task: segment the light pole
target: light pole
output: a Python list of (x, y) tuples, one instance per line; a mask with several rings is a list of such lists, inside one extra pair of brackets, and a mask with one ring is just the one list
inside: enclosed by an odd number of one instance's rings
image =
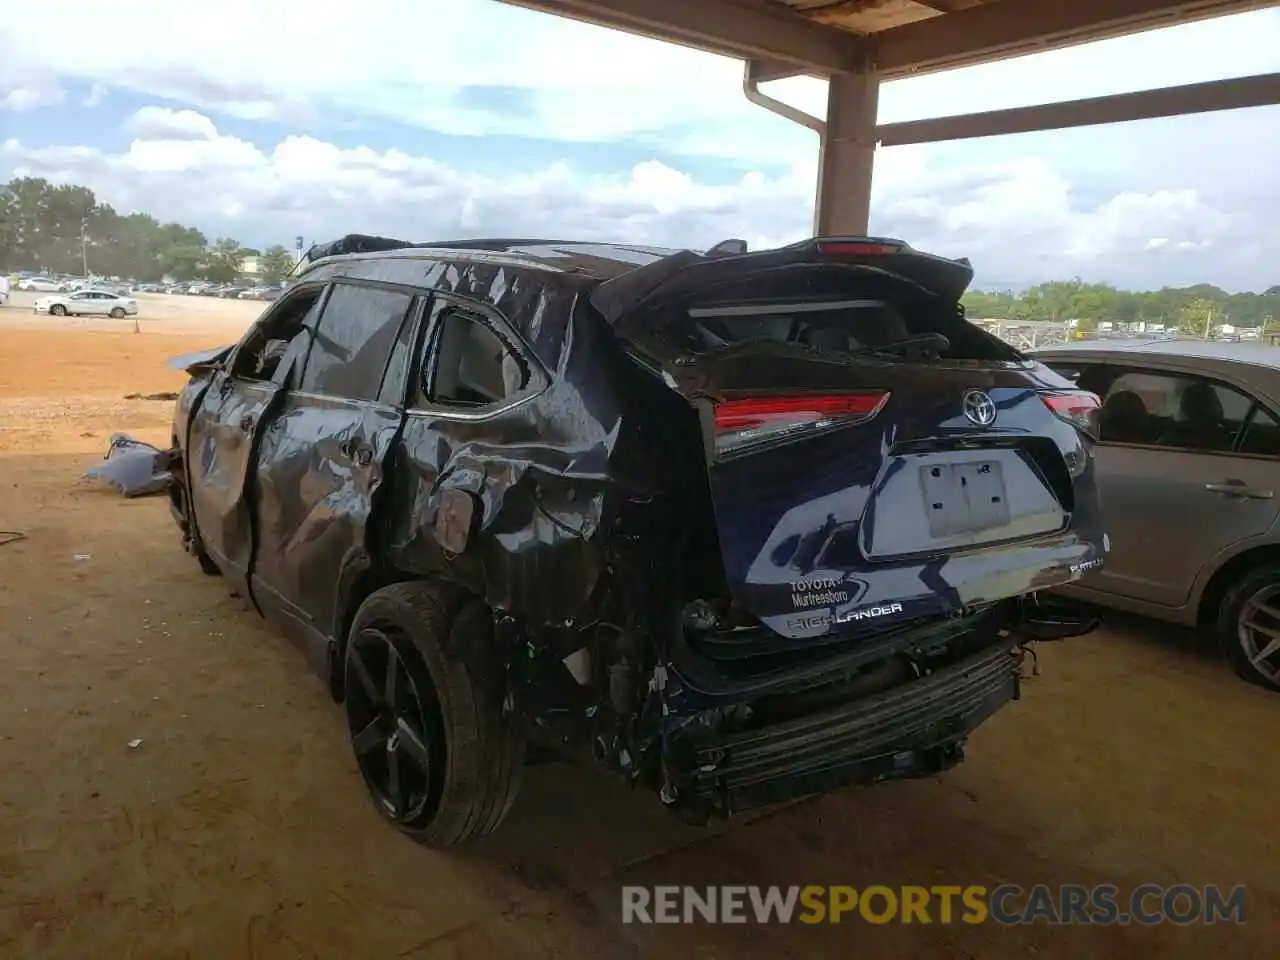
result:
[(86, 280), (89, 278), (89, 271), (87, 261), (87, 219), (82, 219), (81, 224), (81, 245), (83, 274)]

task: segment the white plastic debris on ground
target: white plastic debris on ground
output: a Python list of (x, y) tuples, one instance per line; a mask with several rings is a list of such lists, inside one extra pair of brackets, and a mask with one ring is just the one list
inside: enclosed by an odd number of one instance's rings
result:
[(105, 480), (117, 487), (127, 497), (136, 497), (159, 494), (167, 491), (172, 483), (171, 467), (174, 456), (173, 451), (162, 450), (155, 446), (123, 434), (114, 434), (103, 462), (84, 472), (84, 478)]

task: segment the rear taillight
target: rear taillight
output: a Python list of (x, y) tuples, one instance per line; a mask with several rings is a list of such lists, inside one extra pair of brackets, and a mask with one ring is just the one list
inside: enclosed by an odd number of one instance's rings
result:
[(1099, 426), (1100, 400), (1095, 394), (1085, 391), (1065, 391), (1043, 394), (1041, 398), (1050, 411), (1063, 420), (1075, 426), (1095, 439), (1099, 436)]
[(796, 396), (780, 396), (729, 400), (715, 404), (714, 417), (716, 434), (714, 447), (717, 455), (736, 453), (755, 446), (795, 438), (804, 434), (866, 421), (878, 413), (889, 397), (888, 392), (862, 392), (847, 394)]

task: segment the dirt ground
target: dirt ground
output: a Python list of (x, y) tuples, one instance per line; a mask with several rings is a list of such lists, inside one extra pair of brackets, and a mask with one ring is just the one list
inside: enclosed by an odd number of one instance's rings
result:
[[(0, 315), (0, 528), (27, 535), (0, 548), (0, 954), (18, 958), (603, 958), (888, 957), (1273, 956), (1280, 909), (1279, 765), (1275, 743), (1280, 700), (1243, 684), (1176, 630), (1125, 621), (1091, 637), (1040, 651), (1042, 674), (1028, 682), (1023, 696), (973, 737), (967, 763), (940, 779), (849, 790), (703, 831), (682, 827), (645, 795), (633, 794), (593, 770), (533, 767), (505, 829), (470, 851), (444, 854), (418, 848), (382, 825), (368, 805), (345, 739), (342, 718), (296, 652), (182, 552), (164, 500), (131, 501), (79, 479), (117, 430), (164, 442), (172, 404), (123, 396), (176, 390), (182, 380), (163, 360), (234, 337), (262, 306), (162, 297), (144, 300), (140, 322), (36, 320), (20, 298)], [(621, 884), (988, 884), (1004, 883), (1248, 884), (1247, 925), (1102, 929), (941, 925), (641, 926), (620, 923)]]

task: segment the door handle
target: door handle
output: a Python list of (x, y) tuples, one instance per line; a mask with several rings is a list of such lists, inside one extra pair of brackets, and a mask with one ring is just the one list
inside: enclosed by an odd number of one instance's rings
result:
[(1274, 494), (1273, 490), (1249, 487), (1242, 481), (1232, 480), (1219, 483), (1206, 483), (1203, 488), (1209, 492), (1223, 494), (1242, 499), (1273, 499)]
[(245, 414), (239, 421), (239, 426), (242, 431), (249, 432), (254, 428), (256, 421), (255, 417), (249, 414)]

